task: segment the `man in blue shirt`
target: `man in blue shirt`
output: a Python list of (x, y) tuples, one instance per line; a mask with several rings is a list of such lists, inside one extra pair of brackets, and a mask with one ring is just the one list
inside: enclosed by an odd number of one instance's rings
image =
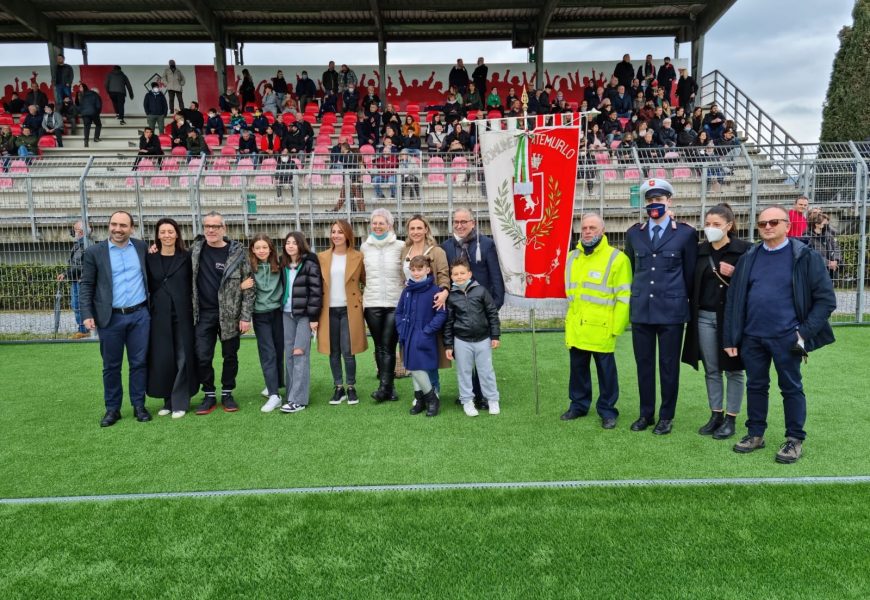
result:
[(696, 230), (687, 224), (676, 222), (670, 215), (673, 187), (664, 179), (649, 179), (639, 188), (646, 200), (646, 210), (650, 221), (632, 226), (626, 233), (625, 253), (631, 262), (633, 271), (630, 305), (630, 316), (634, 352), (636, 360), (640, 401), (640, 416), (631, 426), (631, 431), (643, 431), (655, 422), (656, 388), (656, 348), (658, 345), (658, 373), (661, 380), (661, 403), (658, 420), (653, 431), (656, 435), (665, 435), (671, 432), (679, 388), (680, 357), (684, 326), (690, 317), (689, 298), (698, 250), (698, 240)]
[(109, 226), (110, 236), (108, 240), (89, 247), (84, 253), (80, 289), (81, 311), (85, 328), (98, 331), (103, 362), (103, 381), (106, 412), (100, 423), (102, 427), (112, 426), (120, 419), (123, 394), (121, 371), (125, 347), (127, 353), (129, 369), (129, 394), (136, 420), (140, 422), (151, 421), (151, 416), (145, 407), (147, 368), (147, 354), (150, 326), (150, 317), (147, 301), (147, 279), (145, 269), (145, 256), (147, 243), (131, 238), (135, 225), (132, 215), (125, 211), (117, 211), (111, 215)]
[(806, 402), (800, 369), (801, 360), (806, 359), (807, 353), (835, 341), (828, 318), (836, 307), (836, 296), (822, 256), (796, 239), (787, 237), (789, 229), (789, 212), (782, 206), (773, 206), (760, 213), (757, 224), (762, 242), (745, 253), (737, 263), (728, 293), (723, 332), (724, 350), (730, 356), (742, 355), (747, 377), (747, 435), (732, 448), (736, 453), (746, 454), (765, 447), (764, 435), (767, 424), (771, 361), (775, 367), (782, 396), (786, 429), (786, 438), (775, 458), (776, 462), (788, 464), (796, 462), (802, 456), (802, 445), (805, 438)]

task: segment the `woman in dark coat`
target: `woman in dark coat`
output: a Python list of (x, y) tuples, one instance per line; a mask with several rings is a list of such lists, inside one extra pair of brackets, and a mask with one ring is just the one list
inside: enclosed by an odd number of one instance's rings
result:
[(164, 407), (157, 414), (161, 416), (172, 414), (173, 419), (183, 417), (189, 409), (191, 396), (195, 394), (199, 386), (194, 351), (194, 338), (192, 308), (192, 270), (190, 253), (186, 250), (178, 225), (172, 218), (162, 218), (156, 224), (155, 245), (158, 251), (145, 257), (150, 295), (151, 325), (149, 345), (147, 395), (164, 399)]
[[(734, 215), (729, 206), (723, 203), (712, 207), (705, 214), (704, 232), (707, 240), (699, 246), (693, 281), (693, 289), (690, 295), (691, 317), (686, 329), (682, 361), (696, 369), (700, 357), (704, 366), (708, 400), (711, 410), (710, 420), (698, 430), (700, 435), (712, 435), (714, 439), (725, 439), (734, 435), (736, 416), (741, 408), (744, 390), (744, 367), (740, 358), (725, 355), (722, 332), (727, 291), (738, 259), (751, 247), (749, 243), (730, 235), (734, 227)], [(728, 383), (723, 393), (723, 370)]]

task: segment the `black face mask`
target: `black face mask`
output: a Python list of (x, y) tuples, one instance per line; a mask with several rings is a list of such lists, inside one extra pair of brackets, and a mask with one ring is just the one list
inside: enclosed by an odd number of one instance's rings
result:
[(646, 206), (646, 211), (650, 218), (655, 219), (661, 218), (665, 213), (668, 207), (663, 203), (651, 203)]

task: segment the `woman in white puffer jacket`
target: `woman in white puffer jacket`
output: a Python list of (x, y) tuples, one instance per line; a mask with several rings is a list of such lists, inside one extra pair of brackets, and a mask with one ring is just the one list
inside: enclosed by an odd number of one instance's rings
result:
[(364, 316), (375, 345), (374, 353), (378, 371), (379, 388), (370, 395), (377, 401), (398, 400), (394, 384), (398, 336), (395, 324), (395, 309), (405, 283), (401, 255), (405, 244), (397, 238), (393, 228), (394, 220), (392, 214), (384, 208), (378, 208), (372, 211), (370, 221), (370, 232), (360, 249), (363, 253), (366, 278), (366, 284), (363, 295)]

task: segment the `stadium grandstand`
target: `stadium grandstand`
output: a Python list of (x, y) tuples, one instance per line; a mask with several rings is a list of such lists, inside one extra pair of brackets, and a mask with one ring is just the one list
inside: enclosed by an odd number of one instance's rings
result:
[[(227, 215), (231, 235), (243, 240), (260, 231), (279, 238), (289, 225), (307, 231), (317, 246), (323, 243), (335, 214), (344, 214), (363, 232), (366, 211), (380, 205), (396, 213), (399, 234), (407, 217), (420, 211), (431, 218), (436, 237), (450, 235), (450, 211), (464, 205), (476, 211), (483, 231), (488, 229), (485, 188), (477, 133), (488, 127), (522, 128), (569, 122), (582, 126), (575, 213), (593, 209), (607, 216), (610, 237), (616, 242), (640, 214), (639, 184), (649, 176), (672, 180), (679, 200), (674, 209), (679, 218), (697, 226), (706, 207), (725, 200), (737, 211), (739, 232), (751, 240), (755, 208), (775, 202), (790, 205), (802, 194), (826, 211), (844, 249), (836, 279), (841, 292), (837, 319), (862, 320), (868, 152), (861, 144), (800, 144), (722, 72), (702, 72), (704, 36), (734, 1), (613, 1), (605, 7), (587, 0), (534, 2), (439, 2), (437, 14), (391, 1), (260, 3), (257, 11), (238, 11), (228, 2), (98, 0), (71, 10), (67, 3), (37, 0), (24, 4), (0, 1), (0, 42), (47, 42), (52, 74), (38, 75), (36, 68), (0, 69), (5, 87), (0, 122), (0, 267), (6, 272), (0, 298), (4, 334), (46, 331), (44, 312), (56, 304), (55, 273), (68, 260), (70, 227), (82, 220), (91, 242), (106, 237), (105, 216), (118, 207), (131, 208), (145, 234), (163, 215), (177, 218), (189, 236), (201, 232), (201, 215), (216, 209)], [(215, 65), (165, 64), (114, 69), (109, 64), (76, 67), (66, 100), (57, 103), (63, 48), (87, 49), (87, 42), (197, 41), (215, 43)], [(483, 58), (466, 57), (466, 63), (394, 67), (385, 62), (388, 42), (460, 40), (510, 40), (515, 47), (529, 48), (535, 62), (525, 65), (487, 64)], [(244, 66), (244, 43), (288, 41), (353, 41), (378, 43), (380, 65), (334, 65), (326, 55), (320, 65)], [(674, 37), (674, 57), (616, 57), (608, 63), (545, 63), (544, 39), (629, 36)], [(178, 101), (175, 113), (145, 114), (151, 96)], [(186, 75), (183, 93), (171, 94), (176, 70)], [(692, 42), (690, 60), (677, 56), (680, 43)], [(225, 65), (227, 51), (233, 51), (237, 64)]]

